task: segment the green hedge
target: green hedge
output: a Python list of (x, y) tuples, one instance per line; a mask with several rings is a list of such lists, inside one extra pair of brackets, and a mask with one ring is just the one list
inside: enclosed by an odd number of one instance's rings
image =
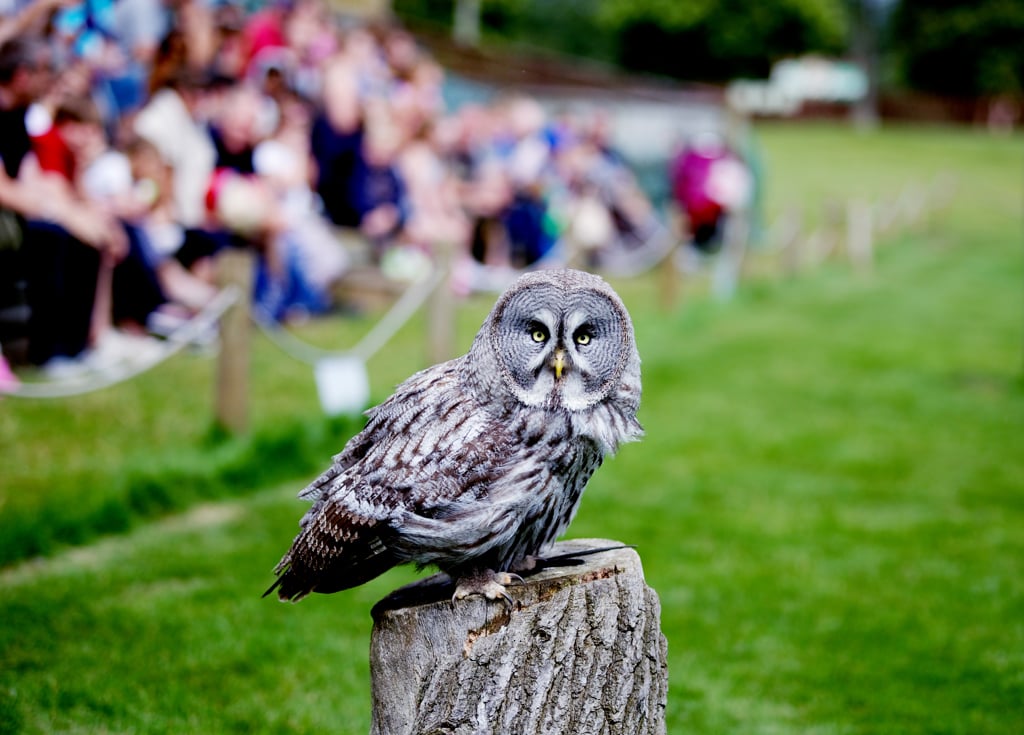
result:
[(305, 423), (285, 423), (258, 430), (248, 437), (231, 438), (213, 428), (198, 446), (128, 460), (126, 468), (117, 476), (71, 477), (67, 486), (51, 489), (31, 503), (22, 503), (0, 514), (0, 567), (37, 556), (48, 555), (63, 547), (84, 544), (101, 535), (124, 532), (139, 523), (183, 510), (199, 502), (243, 495), (287, 479), (316, 474), (362, 424), (357, 419), (339, 419)]

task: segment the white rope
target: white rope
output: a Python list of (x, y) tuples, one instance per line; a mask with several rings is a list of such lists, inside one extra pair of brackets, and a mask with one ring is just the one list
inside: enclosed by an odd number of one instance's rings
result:
[(241, 293), (237, 286), (227, 286), (204, 309), (170, 334), (151, 355), (135, 360), (118, 363), (102, 371), (54, 382), (27, 382), (0, 390), (0, 395), (22, 398), (44, 399), (69, 397), (93, 392), (128, 380), (151, 369), (174, 355), (209, 330), (213, 328), (225, 311), (239, 300)]
[(253, 317), (255, 321), (267, 338), (281, 350), (298, 361), (313, 365), (326, 358), (345, 356), (353, 357), (365, 363), (371, 359), (422, 306), (430, 295), (445, 282), (447, 273), (445, 269), (435, 267), (429, 275), (413, 284), (407, 289), (391, 308), (351, 350), (329, 350), (306, 343), (267, 318)]
[(599, 262), (597, 270), (612, 277), (623, 278), (633, 278), (652, 270), (675, 251), (678, 241), (669, 229), (660, 222), (656, 221), (654, 230), (638, 248), (616, 250)]

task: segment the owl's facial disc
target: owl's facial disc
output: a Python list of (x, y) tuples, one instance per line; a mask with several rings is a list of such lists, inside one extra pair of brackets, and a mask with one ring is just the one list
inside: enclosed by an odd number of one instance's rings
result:
[(498, 315), (492, 335), (506, 383), (521, 402), (530, 406), (559, 405), (572, 410), (581, 410), (601, 400), (621, 373), (625, 338), (618, 306), (602, 293), (588, 290), (566, 292), (551, 286), (542, 285), (531, 290), (512, 295)]

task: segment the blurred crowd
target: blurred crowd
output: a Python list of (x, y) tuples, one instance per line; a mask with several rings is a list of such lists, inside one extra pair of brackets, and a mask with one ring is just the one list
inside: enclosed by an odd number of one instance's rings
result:
[(259, 5), (210, 0), (0, 0), (0, 313), (22, 313), (26, 359), (56, 375), (101, 368), (107, 362), (146, 354), (152, 335), (168, 331), (210, 302), (216, 293), (215, 255), (223, 248), (247, 247), (259, 255), (254, 302), (263, 317), (284, 321), (333, 308), (336, 284), (354, 265), (372, 264), (394, 278), (415, 278), (443, 249), (458, 262), (459, 288), (472, 289), (492, 275), (553, 260), (591, 262), (606, 248), (642, 243), (654, 221), (651, 205), (609, 142), (607, 120), (598, 115), (550, 114), (532, 97), (510, 93), (491, 102), (448, 111), (442, 93), (445, 72), (404, 29), (393, 25), (369, 26), (334, 17), (321, 0), (296, 0)]

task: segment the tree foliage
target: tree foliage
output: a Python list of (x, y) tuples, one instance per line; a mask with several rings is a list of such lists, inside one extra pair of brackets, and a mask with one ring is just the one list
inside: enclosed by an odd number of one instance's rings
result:
[[(632, 70), (696, 81), (723, 81), (739, 77), (765, 77), (778, 59), (809, 53), (859, 56), (876, 47), (891, 80), (912, 88), (951, 96), (1024, 95), (1024, 0), (708, 0), (480, 0), (485, 36), (615, 63)], [(450, 25), (455, 0), (392, 0), (400, 18)]]
[(601, 23), (619, 29), (619, 60), (627, 67), (664, 73), (679, 78), (699, 80), (724, 80), (740, 76), (766, 77), (773, 62), (786, 57), (808, 53), (839, 54), (845, 49), (849, 22), (847, 10), (842, 0), (774, 0), (752, 3), (741, 0), (693, 0), (686, 2), (671, 0), (602, 0), (598, 14)]
[[(754, 4), (739, 0), (481, 0), (482, 18), (485, 33), (520, 42), (620, 64), (630, 69), (698, 81), (718, 81), (740, 76), (765, 76), (775, 60), (808, 52), (841, 53), (846, 45), (849, 18), (843, 0), (762, 0)], [(445, 23), (451, 19), (453, 0), (394, 0), (395, 9), (401, 17)]]
[(1005, 94), (1020, 95), (1024, 89), (1024, 0), (902, 0), (894, 14), (890, 42), (905, 81), (912, 87), (932, 92), (969, 96)]

